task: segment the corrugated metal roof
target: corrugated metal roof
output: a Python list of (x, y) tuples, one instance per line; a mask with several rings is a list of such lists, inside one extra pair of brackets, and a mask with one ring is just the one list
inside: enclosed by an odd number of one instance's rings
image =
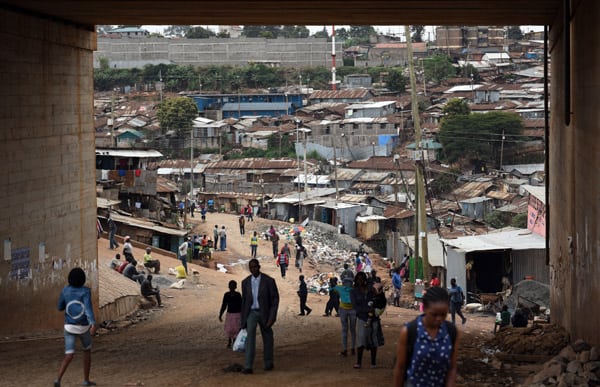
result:
[(343, 202), (356, 203), (363, 203), (367, 201), (369, 197), (368, 195), (349, 194), (345, 194), (345, 195), (339, 197), (339, 200)]
[(164, 177), (158, 175), (156, 184), (157, 186), (156, 190), (158, 194), (159, 193), (179, 192), (179, 190), (178, 185), (174, 182)]
[(375, 190), (381, 186), (377, 183), (356, 183), (352, 185), (351, 188), (357, 190)]
[(163, 157), (163, 154), (158, 151), (154, 150), (142, 150), (120, 149), (96, 149), (96, 156), (106, 156), (129, 157), (148, 158), (152, 158)]
[(486, 194), (486, 196), (490, 198), (502, 200), (510, 202), (511, 201), (518, 195), (514, 193), (513, 193), (497, 191), (491, 191)]
[(526, 184), (525, 184), (521, 186), (521, 187), (532, 195), (539, 200), (544, 204), (546, 204), (546, 190), (544, 186), (534, 186)]
[(491, 198), (485, 197), (475, 197), (466, 199), (460, 201), (460, 203), (464, 203), (471, 204), (480, 203), (492, 200)]
[(328, 202), (321, 205), (320, 206), (324, 208), (337, 209), (344, 209), (356, 207), (361, 206), (366, 206), (366, 204), (358, 203), (347, 203), (339, 202), (339, 201), (336, 203), (332, 201), (333, 202)]
[(539, 163), (537, 164), (530, 164), (510, 165), (506, 165), (502, 166), (502, 169), (507, 172), (511, 172), (516, 171), (523, 175), (530, 175), (536, 172), (544, 172), (545, 168), (544, 163)]
[(367, 89), (347, 89), (345, 90), (320, 90), (313, 93), (309, 96), (309, 100), (316, 99), (363, 99), (368, 97), (373, 94)]
[(461, 199), (471, 198), (480, 196), (486, 193), (487, 190), (493, 186), (494, 186), (493, 182), (490, 181), (486, 182), (471, 182), (467, 183), (451, 192), (451, 195)]
[(390, 170), (388, 171), (406, 170), (415, 171), (415, 165), (411, 160), (401, 161), (398, 166), (394, 161), (393, 157), (381, 156), (375, 156), (365, 160), (359, 160), (351, 162), (346, 167), (354, 169), (377, 170)]
[(507, 231), (501, 230), (497, 232), (474, 236), (459, 237), (455, 239), (442, 239), (443, 243), (462, 250), (466, 252), (479, 251), (504, 250), (518, 250), (541, 249), (545, 249), (546, 243), (543, 237), (526, 229), (515, 229)]
[(384, 210), (384, 216), (390, 219), (403, 219), (413, 217), (415, 213), (414, 211), (404, 208), (396, 206), (390, 205), (388, 205)]
[(138, 218), (133, 218), (128, 216), (124, 216), (117, 213), (112, 213), (111, 217), (117, 222), (140, 228), (152, 230), (163, 234), (178, 236), (184, 236), (188, 235), (188, 231), (186, 230), (173, 229), (158, 225), (149, 221)]
[(295, 159), (284, 158), (280, 159), (256, 158), (246, 158), (242, 159), (232, 159), (209, 163), (206, 169), (207, 172), (212, 172), (216, 169), (223, 170), (229, 169), (242, 170), (255, 169), (260, 170), (269, 169), (278, 170), (297, 169), (298, 165)]
[(390, 176), (390, 172), (384, 172), (366, 171), (366, 172), (362, 174), (357, 178), (356, 177), (356, 181), (361, 182), (380, 182), (389, 176)]
[[(362, 170), (358, 169), (338, 168), (337, 169), (337, 179), (341, 181), (352, 181), (354, 178), (362, 173)], [(335, 177), (335, 173), (332, 172), (329, 176), (330, 180), (334, 181)]]
[(387, 218), (383, 216), (379, 215), (370, 215), (366, 216), (360, 216), (356, 217), (356, 222), (363, 223), (367, 223), (368, 221), (372, 221), (387, 220)]
[(234, 102), (223, 104), (222, 111), (232, 112), (243, 111), (259, 111), (282, 110), (287, 110), (293, 104), (290, 102), (274, 102), (270, 103), (266, 102), (244, 102), (240, 103)]
[(97, 207), (100, 208), (109, 208), (117, 205), (122, 202), (119, 200), (113, 200), (105, 198), (99, 197), (97, 197)]

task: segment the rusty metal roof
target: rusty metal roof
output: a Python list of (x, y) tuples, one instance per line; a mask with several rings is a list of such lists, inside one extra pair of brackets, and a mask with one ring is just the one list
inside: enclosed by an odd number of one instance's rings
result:
[(340, 196), (339, 201), (351, 203), (366, 203), (369, 197), (369, 195), (368, 195), (347, 194)]
[(176, 183), (166, 178), (161, 176), (157, 176), (156, 189), (157, 193), (162, 193), (179, 192), (179, 189)]
[(397, 219), (403, 219), (413, 217), (415, 213), (411, 210), (397, 206), (392, 205), (388, 205), (384, 210), (384, 214), (382, 215), (386, 217), (386, 218)]
[(359, 176), (356, 180), (356, 181), (363, 182), (375, 182), (379, 183), (385, 179), (390, 176), (390, 172), (379, 172), (367, 171)]
[[(350, 181), (354, 179), (363, 172), (362, 171), (362, 170), (343, 168), (337, 168), (337, 179), (341, 181)], [(334, 181), (335, 179), (335, 174), (333, 171), (329, 176), (330, 181)]]
[(344, 90), (321, 90), (314, 92), (309, 96), (309, 100), (318, 99), (341, 99), (339, 100), (348, 99), (364, 99), (372, 97), (374, 95), (367, 89), (346, 89)]
[(490, 188), (494, 186), (494, 183), (490, 181), (484, 182), (471, 182), (467, 183), (451, 192), (451, 196), (460, 199), (465, 199), (480, 196), (486, 193)]
[(388, 171), (407, 170), (414, 171), (415, 167), (414, 163), (410, 160), (402, 161), (398, 165), (394, 163), (393, 157), (379, 156), (375, 156), (365, 160), (359, 160), (351, 162), (347, 166), (348, 168), (357, 169)]
[(243, 159), (239, 159), (223, 160), (207, 164), (206, 172), (214, 173), (214, 169), (224, 170), (228, 169), (243, 170), (280, 170), (297, 169), (298, 167), (296, 159), (283, 158), (279, 159), (257, 158), (245, 158)]
[(510, 202), (518, 195), (514, 193), (513, 193), (497, 191), (490, 191), (485, 195), (489, 198), (502, 200)]

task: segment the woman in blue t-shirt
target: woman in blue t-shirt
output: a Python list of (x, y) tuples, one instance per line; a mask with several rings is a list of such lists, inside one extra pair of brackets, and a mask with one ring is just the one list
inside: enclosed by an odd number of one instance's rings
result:
[[(427, 290), (423, 297), (424, 313), (416, 318), (416, 331), (413, 338), (409, 339), (409, 323), (401, 329), (397, 350), (397, 359), (394, 374), (394, 387), (456, 386), (458, 341), (459, 332), (446, 319), (449, 309), (449, 296), (446, 289), (439, 287), (432, 287)], [(410, 349), (409, 340), (415, 342)]]

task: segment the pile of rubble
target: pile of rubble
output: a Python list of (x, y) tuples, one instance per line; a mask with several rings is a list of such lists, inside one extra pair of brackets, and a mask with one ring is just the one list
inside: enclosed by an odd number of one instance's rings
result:
[(559, 386), (563, 387), (572, 386), (600, 386), (600, 354), (598, 349), (589, 345), (581, 340), (579, 340), (574, 343), (563, 348), (560, 353), (544, 364), (543, 369), (528, 379), (525, 384), (529, 386)]
[(499, 331), (494, 337), (489, 344), (502, 352), (507, 353), (521, 355), (528, 355), (551, 356), (558, 354), (569, 342), (569, 338), (567, 332), (560, 326), (553, 324), (538, 324), (524, 328), (519, 328), (507, 327)]

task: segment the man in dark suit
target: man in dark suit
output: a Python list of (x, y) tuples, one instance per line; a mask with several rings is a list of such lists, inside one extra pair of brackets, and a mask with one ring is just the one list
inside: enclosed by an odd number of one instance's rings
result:
[(242, 328), (247, 328), (247, 334), (245, 354), (245, 367), (241, 373), (248, 374), (253, 373), (253, 367), (256, 345), (256, 326), (259, 325), (263, 339), (264, 355), (264, 369), (267, 371), (272, 370), (274, 366), (273, 357), (274, 340), (272, 326), (276, 320), (279, 302), (279, 295), (275, 280), (271, 277), (260, 272), (260, 265), (258, 259), (252, 259), (249, 263), (249, 269), (252, 274), (242, 281)]

